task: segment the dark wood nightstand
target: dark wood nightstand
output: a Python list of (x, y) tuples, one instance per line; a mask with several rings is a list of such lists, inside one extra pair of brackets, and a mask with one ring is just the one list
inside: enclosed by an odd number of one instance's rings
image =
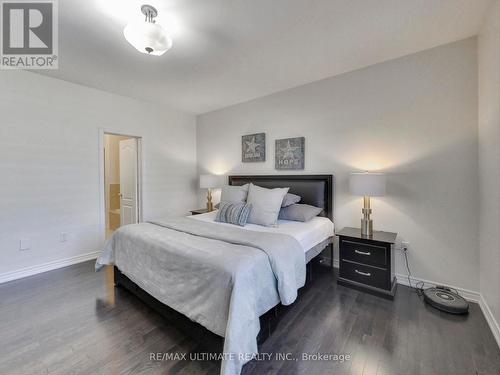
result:
[(196, 215), (203, 214), (209, 212), (206, 208), (201, 208), (203, 209), (198, 209), (192, 210), (190, 211), (192, 215)]
[(387, 298), (392, 299), (395, 294), (397, 285), (395, 276), (394, 249), (397, 233), (374, 231), (372, 236), (369, 237), (361, 235), (361, 230), (358, 228), (347, 227), (336, 233), (339, 238), (339, 275), (337, 281), (338, 284), (348, 286)]

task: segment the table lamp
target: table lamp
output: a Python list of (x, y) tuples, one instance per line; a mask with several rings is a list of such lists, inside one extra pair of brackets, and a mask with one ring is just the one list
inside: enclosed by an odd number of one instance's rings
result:
[(207, 196), (207, 211), (211, 212), (212, 210), (213, 212), (212, 193), (211, 189), (215, 188), (220, 187), (220, 177), (216, 175), (204, 174), (205, 175), (200, 175), (200, 188), (203, 189), (208, 189)]
[(370, 197), (385, 195), (386, 183), (386, 178), (384, 173), (374, 173), (366, 172), (364, 173), (351, 173), (349, 182), (350, 190), (352, 194), (364, 197), (364, 206), (362, 210), (363, 216), (361, 220), (361, 234), (367, 236), (372, 236), (373, 232), (373, 222), (370, 217), (372, 210), (370, 206)]

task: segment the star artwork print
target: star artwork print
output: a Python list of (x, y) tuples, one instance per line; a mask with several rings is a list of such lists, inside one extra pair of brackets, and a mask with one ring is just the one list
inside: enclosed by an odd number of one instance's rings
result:
[(280, 139), (276, 140), (275, 145), (275, 169), (280, 170), (299, 170), (304, 169), (305, 145), (305, 137), (294, 138)]
[(263, 162), (266, 160), (265, 137), (265, 133), (259, 133), (255, 134), (246, 135), (242, 136), (242, 162)]

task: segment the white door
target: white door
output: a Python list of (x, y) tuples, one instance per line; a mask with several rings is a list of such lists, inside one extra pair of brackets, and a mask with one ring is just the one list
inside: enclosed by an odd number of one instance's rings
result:
[(137, 140), (133, 138), (125, 140), (119, 142), (119, 154), (120, 186), (120, 224), (123, 225), (137, 223), (137, 170)]

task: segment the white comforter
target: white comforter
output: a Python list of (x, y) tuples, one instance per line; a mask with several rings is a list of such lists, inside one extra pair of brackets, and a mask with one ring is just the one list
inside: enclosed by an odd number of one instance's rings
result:
[(260, 329), (258, 317), (280, 302), (286, 305), (292, 303), (297, 298), (297, 290), (305, 284), (305, 255), (299, 243), (292, 237), (284, 234), (255, 232), (184, 218), (177, 218), (154, 223), (145, 223), (130, 225), (120, 228), (109, 241), (96, 263), (97, 269), (104, 265), (114, 264), (140, 287), (165, 304), (189, 317), (224, 338), (224, 357), (221, 374), (239, 374), (243, 365), (257, 350), (256, 337)]

